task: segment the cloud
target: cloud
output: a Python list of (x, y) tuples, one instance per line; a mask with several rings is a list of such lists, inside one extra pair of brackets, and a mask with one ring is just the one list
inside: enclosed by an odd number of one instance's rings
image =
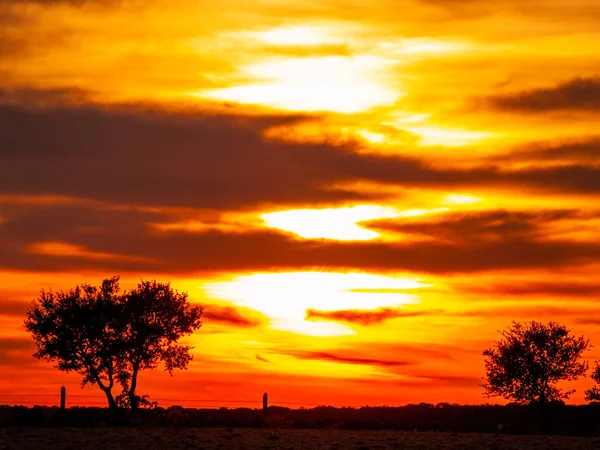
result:
[[(367, 194), (356, 191), (333, 190), (330, 185), (339, 181), (359, 179), (394, 179), (398, 176), (387, 157), (361, 157), (345, 146), (300, 144), (266, 141), (261, 132), (271, 125), (289, 123), (290, 117), (248, 117), (149, 110), (140, 104), (136, 108), (64, 107), (27, 109), (8, 104), (0, 107), (0, 161), (11, 160), (11, 170), (1, 170), (0, 193), (38, 193), (85, 197), (91, 199), (133, 204), (201, 207), (208, 208), (233, 208), (268, 203), (337, 202), (369, 198)], [(410, 170), (416, 164), (398, 162), (396, 170)], [(53, 148), (53, 158), (47, 159), (48, 148)], [(111, 183), (106, 183), (106, 175), (110, 173)]]
[(600, 283), (588, 282), (580, 282), (566, 280), (562, 281), (528, 281), (520, 283), (501, 283), (482, 286), (472, 286), (459, 288), (463, 292), (470, 292), (479, 294), (498, 295), (517, 296), (519, 297), (537, 295), (535, 296), (543, 295), (567, 297), (593, 297), (600, 296)]
[(0, 366), (20, 366), (32, 360), (32, 355), (35, 350), (33, 342), (31, 339), (19, 338), (8, 338), (0, 337)]
[[(30, 305), (30, 302), (26, 302), (9, 300), (2, 298), (0, 301), (0, 315), (20, 317), (24, 319), (26, 311)], [(4, 289), (2, 297), (7, 297)]]
[(264, 138), (263, 133), (269, 127), (302, 120), (299, 116), (274, 117), (246, 116), (184, 111), (168, 111), (141, 105), (103, 107), (91, 105), (58, 105), (32, 108), (14, 104), (14, 97), (11, 104), (0, 105), (0, 194), (69, 196), (128, 205), (186, 207), (217, 209), (254, 208), (266, 205), (314, 205), (390, 199), (385, 185), (377, 192), (367, 192), (358, 188), (332, 188), (361, 181), (401, 187), (418, 187), (444, 190), (466, 187), (505, 188), (551, 192), (600, 193), (600, 168), (582, 164), (508, 171), (492, 165), (465, 169), (431, 167), (426, 161), (399, 156), (357, 152), (354, 143), (322, 144), (284, 142)]
[(491, 101), (494, 106), (500, 109), (533, 112), (537, 112), (565, 110), (600, 111), (600, 77), (588, 78), (579, 77), (552, 87), (535, 89), (531, 90), (507, 95), (492, 97)]
[(571, 164), (596, 163), (600, 161), (600, 139), (595, 137), (580, 142), (564, 143), (557, 144), (539, 143), (531, 144), (520, 149), (516, 149), (505, 155), (494, 156), (490, 158), (493, 162), (500, 163), (524, 163), (529, 164), (550, 163)]
[(244, 316), (237, 308), (228, 306), (208, 305), (204, 305), (203, 319), (208, 324), (215, 322), (222, 324), (238, 327), (254, 327), (259, 325), (262, 322), (256, 318)]
[(430, 237), (438, 241), (456, 244), (478, 242), (495, 242), (500, 241), (507, 242), (527, 240), (531, 241), (541, 239), (547, 231), (543, 230), (545, 226), (566, 219), (582, 219), (586, 217), (576, 210), (550, 210), (529, 212), (500, 210), (485, 211), (449, 213), (444, 215), (431, 218), (418, 218), (414, 221), (400, 220), (382, 220), (369, 222), (368, 226), (374, 229), (418, 235)]
[(429, 311), (406, 311), (401, 309), (385, 308), (380, 308), (375, 310), (347, 310), (323, 311), (312, 309), (307, 309), (305, 320), (319, 321), (320, 320), (343, 322), (357, 324), (367, 326), (375, 324), (379, 324), (385, 321), (400, 318), (419, 317), (433, 313)]
[[(155, 222), (163, 222), (171, 216), (168, 212), (158, 210), (146, 211), (74, 204), (66, 205), (48, 205), (5, 206), (0, 243), (3, 252), (0, 267), (38, 271), (61, 270), (92, 270), (177, 273), (243, 271), (349, 269), (443, 273), (473, 272), (503, 269), (570, 266), (597, 261), (600, 257), (600, 243), (549, 238), (541, 230), (542, 225), (566, 217), (577, 217), (578, 213), (559, 210), (534, 213), (489, 212), (441, 215), (434, 220), (425, 217), (368, 223), (371, 228), (429, 235), (428, 240), (369, 241), (363, 242), (316, 240), (300, 240), (287, 233), (272, 230), (250, 229), (244, 232), (211, 229), (198, 232), (179, 231), (159, 232), (150, 225)], [(40, 242), (63, 242), (94, 253), (126, 255), (130, 258), (83, 258), (79, 255), (63, 255), (33, 254), (29, 251), (31, 243)]]
[(346, 353), (334, 353), (330, 352), (308, 351), (295, 350), (293, 351), (284, 351), (279, 353), (281, 353), (301, 359), (316, 360), (345, 364), (362, 365), (368, 365), (389, 367), (406, 366), (414, 364), (411, 362), (399, 360), (398, 361), (367, 358), (362, 358)]
[(48, 7), (64, 5), (77, 6), (91, 5), (95, 6), (116, 5), (124, 2), (122, 0), (0, 0), (0, 6), (7, 5), (7, 6), (16, 7), (22, 6), (28, 4), (37, 4), (41, 6)]
[[(576, 320), (576, 323), (582, 325), (591, 325), (596, 326), (600, 325), (600, 319), (595, 317), (591, 317), (589, 316), (587, 317), (581, 317)], [(599, 313), (595, 310), (595, 314)]]
[(419, 375), (419, 378), (422, 378), (432, 382), (432, 383), (439, 384), (455, 386), (470, 387), (478, 386), (481, 382), (481, 378), (477, 377), (454, 375), (447, 375), (431, 374), (429, 375)]
[(258, 354), (256, 354), (255, 358), (259, 361), (267, 363), (270, 363), (270, 361), (264, 358)]

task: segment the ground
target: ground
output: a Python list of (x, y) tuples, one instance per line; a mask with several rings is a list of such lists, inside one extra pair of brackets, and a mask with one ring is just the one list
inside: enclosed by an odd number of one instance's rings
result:
[(349, 449), (356, 450), (379, 449), (491, 449), (498, 450), (513, 449), (600, 449), (600, 438), (589, 438), (546, 436), (518, 436), (424, 432), (317, 430), (274, 429), (190, 428), (95, 428), (91, 429), (9, 428), (0, 430), (0, 449), (9, 450), (46, 449), (83, 450), (138, 449), (241, 449), (336, 450)]

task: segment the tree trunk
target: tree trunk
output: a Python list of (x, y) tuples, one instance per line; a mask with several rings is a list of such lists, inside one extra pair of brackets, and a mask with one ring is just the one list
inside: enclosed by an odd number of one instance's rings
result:
[(133, 410), (137, 410), (139, 406), (138, 398), (135, 393), (137, 385), (137, 378), (139, 371), (139, 367), (134, 367), (132, 374), (131, 383), (129, 387), (128, 395), (131, 409)]
[(96, 377), (95, 381), (99, 387), (105, 394), (107, 398), (109, 409), (112, 413), (113, 412), (118, 409), (116, 402), (112, 393), (112, 388), (114, 384), (111, 375), (109, 384), (105, 385), (99, 377)]
[(110, 389), (107, 388), (103, 389), (103, 390), (107, 398), (109, 409), (112, 413), (113, 412), (118, 409), (118, 407), (113, 395)]
[(540, 432), (545, 435), (551, 433), (550, 413), (549, 409), (551, 405), (548, 402), (545, 395), (542, 393), (536, 406), (537, 408), (538, 419), (539, 421)]

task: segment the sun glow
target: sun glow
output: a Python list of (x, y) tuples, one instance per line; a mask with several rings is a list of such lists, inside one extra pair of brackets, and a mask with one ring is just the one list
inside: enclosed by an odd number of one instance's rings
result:
[(384, 134), (371, 131), (367, 129), (363, 129), (365, 130), (359, 130), (358, 129), (357, 134), (372, 144), (381, 144), (385, 142), (386, 138)]
[(303, 238), (310, 239), (329, 239), (343, 241), (367, 241), (381, 237), (380, 233), (361, 226), (358, 223), (379, 219), (388, 219), (404, 217), (415, 217), (426, 214), (446, 212), (449, 208), (419, 209), (401, 210), (396, 208), (371, 205), (360, 205), (352, 207), (323, 209), (308, 209), (281, 211), (262, 214), (262, 218), (268, 226), (291, 232)]
[(357, 224), (363, 221), (378, 219), (398, 217), (400, 212), (393, 208), (365, 205), (333, 209), (312, 209), (292, 210), (267, 213), (261, 216), (268, 226), (292, 232), (304, 238), (311, 239), (320, 238), (340, 240), (353, 240), (360, 241), (376, 239), (381, 235), (374, 231), (362, 227)]
[(248, 66), (243, 71), (258, 82), (243, 85), (191, 94), (197, 96), (217, 100), (260, 105), (288, 110), (305, 111), (328, 111), (344, 113), (355, 113), (367, 110), (376, 106), (392, 104), (400, 97), (399, 93), (385, 86), (380, 79), (379, 72), (386, 63), (383, 58), (362, 55), (353, 57), (331, 56), (322, 57), (288, 58)]
[(482, 200), (481, 198), (473, 196), (460, 194), (449, 194), (444, 197), (443, 202), (444, 204), (455, 205), (472, 205), (481, 202)]
[(420, 145), (425, 146), (441, 146), (454, 147), (469, 146), (490, 138), (497, 137), (496, 133), (489, 132), (475, 131), (435, 126), (404, 126), (405, 130), (416, 135), (420, 138)]
[(256, 38), (271, 45), (292, 46), (303, 45), (308, 46), (332, 44), (338, 44), (343, 42), (342, 39), (331, 36), (323, 29), (319, 27), (309, 26), (294, 26), (277, 28), (255, 34)]
[(290, 273), (255, 274), (246, 276), (239, 276), (230, 281), (211, 283), (202, 287), (210, 297), (231, 302), (236, 305), (250, 308), (265, 314), (270, 320), (270, 328), (317, 336), (335, 336), (355, 333), (351, 328), (337, 323), (305, 321), (306, 310), (311, 308), (328, 311), (355, 309), (374, 309), (382, 307), (396, 307), (417, 302), (415, 295), (404, 293), (408, 290), (416, 290), (429, 286), (413, 278), (354, 273), (295, 272)]
[(439, 54), (444, 54), (462, 52), (472, 49), (473, 45), (462, 42), (448, 41), (432, 39), (418, 38), (401, 39), (400, 42), (384, 42), (380, 43), (380, 47), (386, 50), (391, 50), (392, 52), (406, 56), (417, 57), (424, 57)]

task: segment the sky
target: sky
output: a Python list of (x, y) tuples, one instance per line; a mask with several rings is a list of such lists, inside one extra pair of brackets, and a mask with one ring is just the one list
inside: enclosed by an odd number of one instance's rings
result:
[[(513, 320), (557, 321), (600, 346), (600, 137), (597, 128), (600, 111), (600, 9), (598, 0), (353, 0), (279, 0), (231, 1), (185, 0), (0, 0), (0, 386), (1, 402), (50, 401), (63, 384), (82, 403), (104, 400), (95, 386), (79, 391), (80, 378), (32, 358), (33, 342), (22, 327), (26, 309), (42, 289), (58, 291), (120, 274), (122, 288), (131, 288), (141, 280), (167, 281), (205, 309), (202, 329), (184, 341), (194, 346), (194, 362), (171, 377), (161, 370), (141, 374), (140, 392), (177, 403), (205, 400), (207, 405), (259, 405), (266, 391), (274, 404), (393, 405), (424, 402), (479, 403), (503, 401), (483, 397), (484, 360), (481, 354)], [(590, 378), (575, 382), (572, 403), (581, 403)], [(584, 354), (590, 362), (600, 358), (599, 346)]]

